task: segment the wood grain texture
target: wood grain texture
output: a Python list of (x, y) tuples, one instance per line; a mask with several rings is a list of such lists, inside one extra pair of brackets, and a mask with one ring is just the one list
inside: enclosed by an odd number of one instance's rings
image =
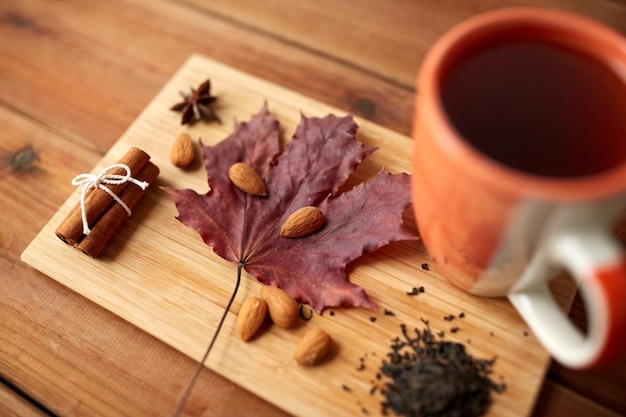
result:
[(605, 407), (601, 406), (586, 398), (581, 396), (576, 392), (569, 389), (552, 381), (547, 381), (544, 385), (536, 408), (533, 414), (549, 417), (560, 417), (564, 416), (573, 417), (616, 417), (625, 415)]
[(296, 0), (272, 0), (261, 2), (251, 2), (244, 0), (220, 0), (208, 2), (200, 0), (182, 0), (198, 8), (210, 11), (220, 16), (225, 16), (263, 33), (269, 33), (280, 39), (287, 39), (323, 55), (331, 55), (348, 62), (365, 72), (372, 73), (411, 89), (414, 84), (414, 79), (424, 54), (434, 41), (453, 25), (475, 14), (502, 7), (521, 6), (534, 6), (558, 8), (586, 15), (603, 22), (626, 33), (626, 13), (615, 13), (623, 10), (623, 5), (615, 1), (579, 0), (546, 0), (446, 1), (412, 1), (392, 0), (388, 1), (366, 0), (359, 2), (339, 2), (332, 0), (322, 0), (303, 2)]
[[(141, 0), (75, 3), (65, 3), (31, 0), (21, 2), (0, 4), (0, 16), (4, 16), (0, 37), (12, 41), (0, 43), (0, 52), (4, 56), (0, 87), (13, 107), (57, 128), (70, 132), (83, 147), (105, 153), (171, 75), (191, 53), (201, 53), (340, 108), (354, 112), (382, 125), (404, 133), (410, 131), (414, 92), (396, 86), (328, 58), (317, 56), (288, 43), (271, 37), (265, 37), (211, 15), (167, 1), (155, 0), (148, 6)], [(32, 95), (20, 94), (20, 91), (37, 91)]]
[[(208, 361), (209, 367), (239, 385), (290, 413), (306, 416), (325, 415), (353, 415), (363, 409), (379, 412), (381, 397), (369, 394), (380, 359), (371, 359), (363, 373), (357, 370), (360, 358), (367, 354), (383, 359), (390, 340), (398, 334), (401, 321), (411, 327), (422, 327), (421, 317), (428, 320), (434, 330), (448, 332), (448, 338), (468, 344), (469, 351), (481, 358), (499, 358), (494, 372), (507, 382), (507, 394), (496, 397), (490, 415), (527, 415), (531, 411), (549, 361), (548, 355), (528, 333), (526, 326), (506, 300), (471, 297), (452, 287), (432, 268), (426, 272), (420, 265), (431, 263), (420, 242), (404, 242), (391, 245), (351, 264), (350, 275), (352, 281), (362, 286), (379, 305), (395, 312), (394, 318), (386, 317), (381, 312), (358, 309), (341, 310), (333, 316), (321, 315), (291, 332), (271, 327), (252, 343), (244, 344), (235, 334), (235, 316), (244, 298), (259, 293), (260, 285), (249, 277), (244, 277), (240, 294)], [(54, 234), (57, 225), (76, 203), (77, 189), (21, 256), (23, 260), (58, 281), (196, 360), (200, 359), (212, 334), (234, 284), (235, 266), (214, 255), (195, 233), (175, 220), (176, 211), (170, 198), (162, 191), (150, 189), (137, 209), (97, 261), (61, 243)], [(179, 114), (168, 110), (179, 90), (188, 85), (199, 85), (209, 73), (220, 104), (220, 117), (224, 120), (248, 120), (266, 102), (287, 136), (294, 132), (301, 114), (321, 117), (329, 113), (342, 114), (339, 110), (200, 56), (189, 59), (92, 171), (96, 172), (118, 159), (132, 146), (144, 149), (161, 169), (160, 184), (202, 192), (207, 190), (205, 170), (184, 172), (169, 163), (169, 146), (180, 131)], [(410, 171), (408, 148), (410, 139), (359, 118), (359, 141), (380, 149), (364, 161), (354, 175), (359, 182), (372, 179), (383, 166), (392, 173)], [(292, 357), (298, 338), (311, 326), (321, 327), (333, 336), (338, 348), (330, 361), (310, 369), (297, 366)], [(207, 145), (214, 145), (232, 132), (230, 125), (199, 124), (184, 129)], [(568, 306), (575, 289), (566, 282), (555, 289), (558, 299)], [(414, 286), (425, 286), (426, 293), (414, 298), (405, 295)], [(446, 322), (444, 316), (462, 312), (467, 316), (453, 324)], [(450, 328), (459, 326), (459, 333), (449, 334)], [(341, 389), (343, 385), (350, 386), (350, 393)]]
[[(419, 30), (419, 37), (408, 39), (419, 60), (431, 41), (454, 20), (490, 8), (522, 3), (514, 0), (414, 0), (381, 2), (371, 9), (368, 1), (316, 2), (320, 9), (312, 11), (309, 2), (263, 2), (265, 11), (253, 2), (246, 11), (234, 0), (232, 6), (218, 2), (112, 0), (107, 2), (24, 0), (0, 3), (0, 257), (0, 375), (59, 415), (119, 415), (123, 411), (95, 399), (104, 392), (108, 398), (134, 398), (125, 402), (125, 415), (148, 416), (174, 409), (173, 401), (158, 411), (142, 397), (159, 395), (164, 380), (167, 389), (180, 390), (195, 367), (193, 361), (81, 296), (23, 264), (18, 256), (73, 190), (68, 180), (78, 173), (91, 170), (190, 53), (198, 52), (365, 118), (406, 135), (410, 131), (413, 108), (412, 73), (417, 65), (414, 57), (392, 66), (377, 62), (377, 73), (367, 63), (368, 55), (382, 54), (381, 47), (396, 50), (396, 42), (406, 45), (407, 37), (387, 36), (387, 44), (369, 44), (384, 30), (386, 35), (399, 30), (380, 28), (388, 24), (402, 26), (408, 19), (391, 17), (395, 12), (377, 13), (385, 2), (400, 10), (417, 9), (419, 28), (402, 28), (407, 32)], [(626, 357), (608, 367), (588, 372), (572, 372), (553, 364), (547, 378), (557, 389), (543, 389), (534, 416), (569, 414), (593, 416), (598, 406), (625, 415), (623, 391), (626, 362)], [(284, 415), (282, 411), (206, 369), (190, 400), (187, 415)], [(523, 4), (558, 6), (594, 17), (624, 32), (625, 1), (533, 0)], [(351, 32), (333, 13), (355, 15), (364, 25)], [(137, 358), (129, 349), (141, 350), (144, 366), (128, 370)], [(268, 24), (267, 19), (280, 20), (271, 15), (300, 20)], [(312, 13), (329, 16), (326, 21), (316, 24)], [(581, 310), (581, 298), (575, 300), (573, 314)], [(299, 31), (299, 25), (310, 32), (309, 36)], [(172, 393), (165, 402), (178, 400)], [(73, 385), (67, 385), (67, 375), (71, 375)], [(324, 31), (340, 35), (325, 37)], [(77, 391), (72, 386), (89, 387)]]
[[(144, 332), (19, 261), (20, 254), (74, 190), (69, 181), (79, 172), (88, 172), (101, 156), (76, 145), (72, 140), (5, 108), (0, 108), (0, 210), (0, 245), (2, 249), (0, 283), (0, 375), (56, 415), (147, 416), (172, 413), (180, 395), (196, 366), (195, 362), (148, 335)], [(208, 370), (201, 375), (187, 409), (190, 415), (248, 415), (250, 409), (258, 410), (265, 415), (284, 415), (278, 409)], [(5, 398), (0, 399), (0, 415), (27, 415), (17, 394), (4, 385)], [(236, 402), (225, 402), (220, 399), (240, 390)]]
[(7, 417), (43, 417), (47, 415), (46, 412), (40, 409), (27, 399), (22, 396), (10, 387), (0, 382), (0, 415)]

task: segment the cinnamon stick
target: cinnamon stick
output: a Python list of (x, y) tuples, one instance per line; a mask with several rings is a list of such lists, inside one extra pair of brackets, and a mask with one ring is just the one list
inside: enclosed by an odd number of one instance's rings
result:
[[(56, 230), (56, 235), (65, 242), (71, 245), (77, 245), (83, 236), (82, 209), (80, 201), (69, 213)], [(88, 225), (91, 227), (105, 211), (113, 201), (113, 197), (103, 190), (96, 188), (90, 190), (85, 199), (85, 208)], [(142, 168), (148, 163), (150, 156), (139, 148), (133, 147), (118, 161), (118, 164), (123, 164), (129, 167), (131, 172), (131, 176), (135, 177)], [(109, 185), (108, 187), (114, 194), (118, 195), (130, 184), (128, 182), (118, 185)], [(125, 175), (127, 173), (123, 169), (117, 168), (107, 172), (111, 174)]]
[[(76, 246), (80, 250), (86, 254), (93, 257), (97, 257), (105, 247), (107, 243), (124, 222), (128, 215), (124, 207), (114, 201), (93, 225), (91, 229), (91, 233), (83, 238)], [(139, 202), (145, 191), (136, 186), (129, 186), (119, 193), (118, 195), (126, 204), (131, 210)], [(140, 181), (144, 181), (150, 184), (155, 181), (159, 173), (158, 167), (149, 161), (138, 174), (134, 178)]]

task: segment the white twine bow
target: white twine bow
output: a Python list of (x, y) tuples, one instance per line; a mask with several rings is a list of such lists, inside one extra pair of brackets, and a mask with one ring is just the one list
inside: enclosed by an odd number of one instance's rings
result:
[[(81, 206), (83, 229), (84, 235), (89, 235), (91, 231), (87, 218), (85, 205), (86, 193), (91, 188), (99, 188), (106, 192), (118, 203), (125, 209), (130, 217), (131, 211), (127, 204), (104, 184), (115, 185), (120, 185), (130, 181), (144, 190), (150, 185), (144, 181), (140, 181), (131, 177), (131, 170), (126, 164), (113, 164), (102, 170), (100, 174), (96, 175), (92, 174), (82, 174), (78, 175), (72, 179), (72, 185), (77, 186), (84, 185), (81, 195)], [(118, 168), (126, 170), (126, 175), (114, 174), (107, 174), (107, 172)]]

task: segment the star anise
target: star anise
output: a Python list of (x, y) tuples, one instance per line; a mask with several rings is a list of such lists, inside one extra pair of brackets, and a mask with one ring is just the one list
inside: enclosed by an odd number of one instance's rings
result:
[(191, 93), (187, 94), (183, 92), (180, 93), (184, 100), (171, 107), (171, 110), (182, 112), (182, 119), (181, 124), (191, 124), (202, 119), (209, 121), (221, 121), (210, 104), (215, 102), (217, 98), (216, 96), (211, 96), (211, 84), (210, 80), (206, 80), (196, 89), (191, 88)]

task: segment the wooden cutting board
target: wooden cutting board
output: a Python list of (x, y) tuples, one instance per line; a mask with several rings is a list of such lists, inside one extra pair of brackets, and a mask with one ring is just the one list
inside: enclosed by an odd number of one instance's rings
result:
[[(177, 212), (170, 197), (157, 186), (165, 185), (205, 192), (209, 189), (201, 162), (192, 169), (181, 170), (169, 163), (169, 145), (182, 130), (212, 146), (232, 132), (233, 120), (246, 121), (266, 103), (281, 125), (285, 141), (293, 134), (301, 116), (346, 115), (342, 111), (201, 56), (191, 56), (93, 170), (93, 174), (116, 162), (132, 145), (147, 151), (162, 173), (98, 259), (92, 259), (58, 239), (53, 232), (80, 197), (77, 189), (22, 254), (22, 260), (59, 282), (99, 304), (194, 359), (200, 361), (235, 285), (236, 266), (216, 256), (202, 241), (196, 232), (175, 220)], [(422, 318), (428, 320), (433, 331), (444, 331), (447, 339), (466, 344), (469, 354), (486, 359), (498, 357), (493, 369), (496, 382), (505, 381), (508, 390), (495, 396), (489, 415), (518, 416), (530, 414), (550, 359), (506, 299), (480, 298), (465, 294), (448, 284), (438, 273), (419, 241), (395, 243), (353, 262), (348, 269), (351, 281), (362, 286), (380, 307), (380, 312), (361, 309), (334, 309), (300, 324), (290, 331), (266, 324), (259, 336), (246, 344), (235, 335), (236, 315), (243, 300), (259, 293), (261, 285), (245, 273), (238, 295), (206, 365), (240, 385), (293, 414), (303, 416), (379, 415), (382, 395), (369, 392), (377, 382), (375, 376), (393, 338), (400, 335), (400, 323), (423, 328)], [(353, 182), (368, 181), (383, 167), (392, 172), (411, 172), (410, 159), (411, 139), (359, 118), (358, 139), (367, 145), (380, 147), (355, 172)], [(179, 92), (196, 86), (206, 79), (211, 78), (222, 124), (197, 123), (192, 127), (180, 126), (180, 114), (168, 109), (180, 99)], [(312, 327), (324, 328), (336, 342), (330, 359), (315, 367), (302, 369), (291, 358), (299, 338)], [(568, 309), (576, 288), (564, 278), (554, 285), (555, 295), (563, 307)], [(410, 297), (407, 292), (422, 285), (426, 292)], [(408, 226), (415, 229), (411, 214), (406, 215)], [(457, 317), (451, 321), (443, 319), (450, 314)], [(384, 308), (396, 315), (384, 315)]]

